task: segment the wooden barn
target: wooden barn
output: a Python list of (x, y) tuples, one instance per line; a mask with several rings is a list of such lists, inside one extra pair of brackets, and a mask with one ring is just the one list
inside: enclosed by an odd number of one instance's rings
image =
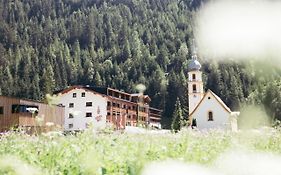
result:
[(17, 127), (25, 128), (29, 128), (30, 130), (34, 130), (34, 128), (40, 128), (41, 131), (47, 130), (58, 129), (63, 129), (64, 119), (64, 107), (61, 106), (49, 105), (45, 103), (30, 100), (8, 97), (4, 96), (0, 96), (0, 131), (2, 132), (7, 131), (13, 128), (19, 128)]

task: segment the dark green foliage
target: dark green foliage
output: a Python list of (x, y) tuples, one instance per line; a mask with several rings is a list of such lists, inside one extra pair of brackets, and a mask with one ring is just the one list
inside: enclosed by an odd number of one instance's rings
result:
[(172, 129), (175, 131), (179, 131), (185, 124), (186, 123), (183, 115), (184, 115), (182, 108), (181, 103), (179, 99), (180, 98), (177, 98), (175, 106), (175, 109), (173, 113), (173, 118), (171, 128)]
[(281, 120), (281, 79), (271, 82), (257, 89), (249, 95), (248, 103), (258, 105), (263, 105), (268, 115), (271, 117), (273, 123), (276, 120)]
[[(135, 0), (117, 1), (101, 0), (97, 1), (89, 0), (78, 1), (66, 0), (10, 1), (0, 1), (0, 93), (5, 95), (37, 99), (43, 99), (45, 94), (72, 85), (79, 84), (99, 86), (108, 86), (134, 93), (134, 86), (139, 83), (145, 84), (147, 88), (146, 92), (152, 99), (151, 105), (164, 110), (162, 124), (166, 128), (170, 128), (176, 101), (178, 97), (182, 105), (184, 119), (188, 116), (186, 82), (188, 59), (191, 53), (187, 51), (193, 38), (192, 23), (193, 15), (205, 0), (155, 0), (147, 1)], [(260, 80), (253, 77), (251, 69), (235, 62), (223, 63), (216, 63), (204, 62), (203, 69), (206, 89), (210, 88), (217, 94), (233, 109), (238, 109), (240, 105), (249, 95)], [(266, 100), (270, 101), (273, 96), (268, 93)], [(280, 115), (275, 112), (274, 116)], [(267, 109), (272, 112), (271, 108)]]

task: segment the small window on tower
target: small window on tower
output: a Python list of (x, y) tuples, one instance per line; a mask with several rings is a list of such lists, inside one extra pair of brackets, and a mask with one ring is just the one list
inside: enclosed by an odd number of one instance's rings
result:
[(208, 121), (214, 121), (213, 117), (213, 113), (214, 112), (210, 111), (208, 113)]
[(195, 80), (196, 79), (196, 75), (194, 74), (192, 74), (192, 79)]
[(194, 93), (195, 92), (197, 91), (195, 83), (192, 87), (194, 88), (192, 88)]

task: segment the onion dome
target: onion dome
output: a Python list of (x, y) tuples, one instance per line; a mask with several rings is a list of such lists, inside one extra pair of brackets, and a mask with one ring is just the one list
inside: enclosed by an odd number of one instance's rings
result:
[(192, 56), (192, 60), (189, 64), (188, 67), (189, 71), (198, 70), (200, 70), (201, 66), (201, 65), (197, 59), (197, 56)]

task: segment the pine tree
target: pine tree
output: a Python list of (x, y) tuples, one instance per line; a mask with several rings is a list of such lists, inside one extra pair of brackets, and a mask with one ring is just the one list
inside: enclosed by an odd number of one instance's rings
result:
[(54, 76), (53, 67), (52, 69), (51, 65), (48, 65), (46, 69), (43, 70), (42, 84), (43, 84), (42, 88), (40, 89), (43, 89), (43, 94), (52, 94), (54, 90), (55, 84)]
[(171, 128), (175, 131), (179, 131), (185, 124), (182, 108), (179, 98), (177, 98), (175, 106), (175, 109), (173, 113), (173, 118)]

